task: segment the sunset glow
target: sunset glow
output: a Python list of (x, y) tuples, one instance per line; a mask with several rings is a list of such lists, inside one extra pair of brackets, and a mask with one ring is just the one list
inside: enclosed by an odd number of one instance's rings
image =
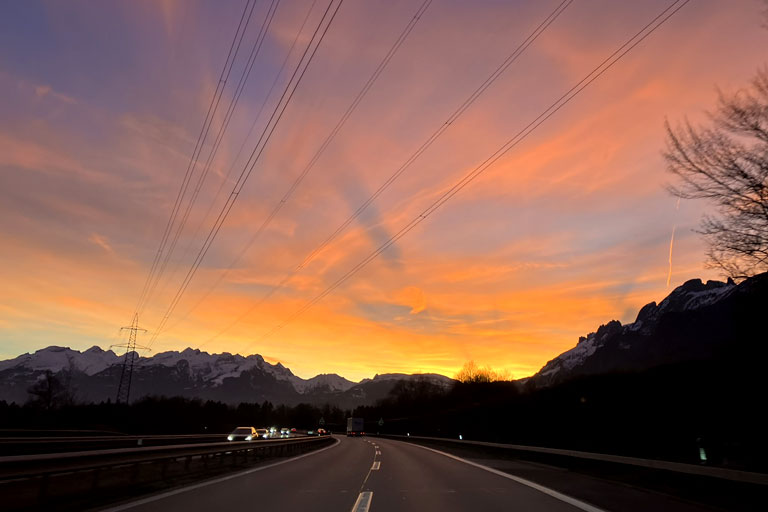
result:
[[(717, 102), (718, 92), (742, 88), (765, 61), (768, 42), (760, 1), (693, 0), (583, 92), (462, 191), (361, 270), (297, 317), (292, 316), (417, 216), (462, 177), (474, 169), (670, 3), (666, 1), (621, 2), (577, 0), (351, 224), (315, 255), (314, 251), (421, 146), (560, 2), (433, 1), (361, 102), (265, 229), (254, 235), (301, 174), (415, 13), (421, 1), (344, 2), (230, 213), (152, 348), (152, 353), (193, 347), (209, 352), (258, 353), (304, 377), (333, 372), (354, 380), (388, 372), (431, 372), (453, 375), (468, 360), (525, 378), (609, 319), (632, 322), (639, 309), (690, 278), (724, 279), (704, 265), (706, 248), (694, 230), (708, 205), (673, 198), (665, 188), (664, 120), (700, 122)], [(0, 19), (0, 360), (54, 344), (81, 349), (120, 343), (119, 327), (129, 324), (165, 230), (245, 2), (164, 2), (18, 2), (3, 7), (14, 14)], [(287, 1), (280, 3), (228, 128), (169, 262), (138, 320), (150, 333), (138, 342), (147, 344), (164, 317), (323, 13), (327, 2)], [(202, 169), (270, 2), (258, 2), (197, 166)]]

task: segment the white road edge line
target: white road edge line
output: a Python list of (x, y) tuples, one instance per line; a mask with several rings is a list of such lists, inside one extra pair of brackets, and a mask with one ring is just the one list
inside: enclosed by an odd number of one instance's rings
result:
[(371, 504), (373, 491), (367, 491), (360, 493), (352, 509), (352, 512), (368, 512)]
[(268, 469), (316, 454), (335, 447), (341, 442), (335, 438), (335, 443), (329, 446), (307, 453), (285, 460), (247, 470), (237, 473), (218, 478), (179, 488), (160, 494), (151, 496), (128, 503), (105, 509), (101, 509), (101, 512), (117, 512), (129, 509), (182, 493), (222, 482), (250, 474), (256, 472)]
[(606, 512), (606, 511), (587, 503), (571, 497), (554, 490), (525, 479), (501, 471), (490, 467), (467, 460), (439, 450), (413, 443), (408, 444), (440, 454), (447, 457), (498, 475), (534, 489), (577, 508), (587, 512)]
[(372, 470), (379, 470), (381, 462), (379, 461), (375, 461), (372, 466), (371, 469)]

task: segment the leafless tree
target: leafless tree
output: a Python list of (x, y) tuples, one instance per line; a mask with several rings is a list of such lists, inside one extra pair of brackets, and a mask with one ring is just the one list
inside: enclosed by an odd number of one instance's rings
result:
[(735, 279), (741, 279), (768, 270), (768, 67), (757, 72), (749, 87), (734, 94), (727, 95), (721, 92), (716, 110), (709, 115), (710, 123), (706, 126), (693, 126), (689, 121), (674, 129), (666, 122), (667, 148), (664, 155), (668, 164), (668, 169), (676, 178), (676, 183), (668, 187), (671, 193), (683, 199), (705, 199), (712, 203), (716, 213), (704, 215), (699, 231), (708, 243), (708, 264)]
[(64, 371), (61, 379), (48, 370), (39, 380), (27, 390), (31, 397), (30, 403), (48, 410), (57, 408), (65, 405), (69, 405), (73, 402), (72, 395), (70, 391), (70, 375)]
[(463, 366), (461, 370), (456, 374), (455, 379), (463, 383), (484, 383), (500, 381), (507, 381), (512, 379), (507, 371), (496, 371), (487, 366), (483, 367), (478, 366), (474, 361), (468, 361)]

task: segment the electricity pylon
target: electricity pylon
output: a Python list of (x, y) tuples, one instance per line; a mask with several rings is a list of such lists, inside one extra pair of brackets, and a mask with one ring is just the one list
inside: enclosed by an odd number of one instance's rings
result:
[(147, 330), (138, 327), (138, 314), (134, 314), (132, 325), (120, 328), (121, 333), (124, 330), (129, 331), (128, 343), (115, 345), (117, 347), (126, 347), (125, 356), (116, 398), (117, 403), (123, 402), (127, 404), (129, 400), (132, 375), (137, 354), (136, 349), (147, 349), (147, 347), (139, 346), (136, 343), (138, 331), (147, 332)]

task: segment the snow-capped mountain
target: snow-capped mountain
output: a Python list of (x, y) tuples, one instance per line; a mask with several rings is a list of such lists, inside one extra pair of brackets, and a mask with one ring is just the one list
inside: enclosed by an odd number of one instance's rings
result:
[(641, 308), (634, 322), (626, 325), (614, 320), (602, 325), (594, 332), (580, 338), (576, 346), (548, 362), (540, 371), (528, 380), (534, 386), (548, 386), (579, 376), (613, 372), (641, 370), (665, 364), (714, 358), (723, 353), (741, 349), (749, 350), (750, 344), (766, 341), (765, 332), (759, 324), (768, 304), (768, 272), (748, 279), (737, 285), (731, 279), (727, 282), (711, 281), (704, 283), (699, 279), (690, 280), (675, 289), (658, 304), (652, 302)]
[(314, 391), (345, 392), (357, 384), (336, 374), (320, 374), (312, 378), (306, 380), (293, 376), (291, 381), (297, 392), (304, 394)]
[[(270, 364), (257, 354), (246, 356), (228, 353), (212, 354), (196, 349), (188, 348), (180, 352), (176, 351), (161, 352), (150, 357), (137, 356), (132, 383), (132, 397), (137, 398), (147, 395), (185, 396), (219, 400), (231, 403), (262, 401), (291, 404), (303, 401), (313, 403), (333, 403), (349, 407), (369, 404), (385, 395), (399, 379), (412, 377), (404, 374), (392, 374), (379, 376), (356, 383), (335, 374), (321, 374), (309, 379), (301, 379), (280, 363)], [(0, 361), (0, 400), (22, 403), (28, 399), (28, 388), (48, 371), (65, 375), (79, 401), (99, 401), (114, 398), (122, 369), (123, 357), (110, 350), (105, 351), (95, 346), (83, 352), (64, 347), (51, 346), (10, 360)], [(443, 376), (429, 375), (431, 379), (442, 382), (446, 386), (453, 380)]]
[(27, 353), (11, 360), (0, 361), (0, 372), (9, 369), (16, 369), (37, 372), (44, 372), (48, 370), (54, 373), (64, 370), (76, 370), (89, 375), (94, 375), (114, 364), (118, 364), (120, 357), (110, 350), (104, 351), (96, 345), (81, 353), (66, 347), (52, 346), (39, 350), (32, 354)]
[(138, 367), (144, 367), (159, 365), (170, 368), (177, 368), (181, 363), (190, 378), (194, 378), (213, 385), (220, 385), (228, 378), (235, 378), (246, 372), (256, 369), (275, 378), (280, 381), (289, 382), (300, 392), (295, 383), (300, 387), (303, 380), (296, 376), (279, 362), (273, 365), (265, 361), (262, 356), (256, 354), (248, 356), (226, 353), (212, 354), (196, 349), (188, 348), (180, 352), (174, 351), (163, 352), (147, 358), (139, 358)]
[(373, 382), (400, 381), (401, 380), (426, 380), (433, 384), (444, 388), (448, 388), (454, 384), (455, 380), (443, 375), (430, 373), (426, 374), (413, 374), (390, 373), (386, 374), (376, 374), (373, 379), (363, 379), (360, 383)]

